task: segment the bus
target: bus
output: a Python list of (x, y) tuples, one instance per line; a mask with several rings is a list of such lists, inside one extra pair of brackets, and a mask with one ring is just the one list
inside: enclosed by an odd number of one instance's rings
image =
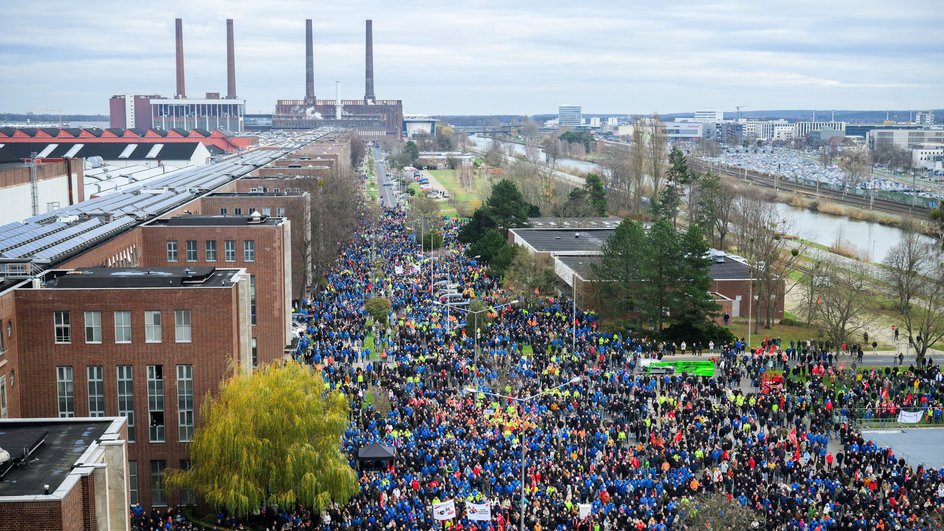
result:
[(642, 360), (643, 364), (646, 368), (648, 374), (686, 374), (707, 377), (714, 377), (716, 367), (714, 362), (710, 360), (688, 360), (670, 361)]

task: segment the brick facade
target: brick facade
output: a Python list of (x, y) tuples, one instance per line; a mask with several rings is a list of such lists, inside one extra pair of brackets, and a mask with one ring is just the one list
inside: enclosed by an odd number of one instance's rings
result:
[[(105, 416), (118, 416), (118, 366), (131, 366), (133, 378), (134, 426), (135, 442), (128, 444), (128, 460), (137, 462), (138, 469), (137, 483), (140, 502), (146, 506), (152, 503), (149, 472), (151, 460), (163, 460), (168, 468), (179, 468), (181, 460), (189, 458), (189, 442), (180, 442), (177, 365), (192, 365), (193, 408), (195, 425), (204, 395), (217, 390), (220, 382), (237, 367), (248, 361), (248, 331), (243, 314), (249, 311), (241, 291), (248, 279), (218, 287), (79, 289), (36, 288), (20, 289), (15, 292), (17, 321), (24, 324), (16, 331), (22, 351), (31, 355), (21, 357), (16, 386), (23, 386), (21, 414), (25, 417), (56, 417), (60, 415), (57, 386), (57, 367), (72, 367), (74, 416), (89, 416), (88, 366), (103, 367)], [(161, 366), (163, 374), (164, 442), (149, 442), (149, 419), (148, 366)], [(65, 344), (55, 342), (54, 313), (58, 311), (69, 311), (72, 342)], [(191, 342), (177, 342), (175, 335), (175, 310), (191, 310)], [(146, 343), (145, 311), (161, 311), (161, 343)], [(131, 343), (116, 343), (115, 311), (129, 311), (131, 315)], [(86, 343), (85, 311), (101, 312), (101, 343)], [(167, 503), (173, 506), (179, 499), (177, 492), (167, 492)]]
[[(245, 268), (255, 281), (255, 296), (256, 324), (252, 326), (252, 337), (256, 338), (258, 363), (266, 363), (282, 358), (285, 347), (290, 341), (291, 299), (290, 283), (291, 273), (291, 263), (286, 263), (286, 252), (291, 249), (290, 222), (279, 220), (276, 224), (206, 225), (197, 226), (152, 224), (141, 227), (143, 242), (142, 267), (202, 266), (231, 267)], [(177, 241), (177, 262), (168, 262), (167, 241)], [(253, 261), (245, 261), (244, 245), (246, 241), (253, 241), (255, 257)], [(207, 240), (216, 242), (216, 261), (208, 261), (206, 251)], [(226, 261), (225, 241), (235, 241), (235, 256), (233, 261)], [(187, 261), (187, 240), (196, 242), (196, 261)]]

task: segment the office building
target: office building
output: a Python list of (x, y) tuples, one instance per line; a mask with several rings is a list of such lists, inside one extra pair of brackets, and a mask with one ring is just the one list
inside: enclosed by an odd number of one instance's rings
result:
[(696, 111), (693, 116), (692, 120), (696, 122), (724, 122), (724, 111)]
[(935, 125), (935, 116), (933, 111), (917, 111), (914, 116), (914, 123), (921, 126), (928, 127)]
[(558, 127), (576, 127), (582, 125), (582, 109), (580, 105), (573, 105), (565, 104), (559, 106), (558, 119)]

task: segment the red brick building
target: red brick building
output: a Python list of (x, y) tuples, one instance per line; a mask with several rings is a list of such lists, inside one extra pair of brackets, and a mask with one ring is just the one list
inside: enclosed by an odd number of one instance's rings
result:
[(163, 470), (189, 466), (189, 449), (203, 397), (217, 389), (220, 382), (234, 370), (251, 368), (250, 280), (248, 272), (243, 268), (223, 269), (196, 266), (152, 268), (53, 270), (14, 290), (16, 318), (15, 334), (21, 354), (16, 372), (16, 387), (23, 386), (19, 396), (19, 413), (24, 417), (127, 417), (129, 497), (131, 502), (157, 506), (194, 502), (193, 493), (171, 491), (163, 487)]
[(0, 420), (0, 448), (10, 449), (9, 455), (0, 455), (0, 531), (91, 530), (124, 531), (129, 529), (127, 458), (127, 420), (123, 418), (109, 418)]
[(291, 340), (291, 224), (287, 219), (274, 217), (218, 216), (191, 215), (156, 220), (142, 227), (143, 250), (140, 263), (142, 267), (206, 266), (234, 267), (245, 268), (249, 275), (252, 349), (253, 366), (282, 358)]

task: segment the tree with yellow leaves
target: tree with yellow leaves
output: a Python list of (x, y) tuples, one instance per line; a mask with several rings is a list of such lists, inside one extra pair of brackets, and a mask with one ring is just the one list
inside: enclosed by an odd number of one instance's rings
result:
[(358, 491), (357, 479), (341, 449), (340, 442), (348, 422), (348, 403), (339, 392), (326, 392), (322, 375), (307, 366), (294, 362), (267, 365), (249, 374), (236, 374), (223, 383), (217, 397), (207, 397), (201, 409), (199, 423), (191, 449), (192, 467), (187, 471), (175, 470), (168, 472), (168, 484), (174, 487), (193, 489), (201, 494), (208, 504), (237, 516), (245, 516), (266, 505), (290, 506), (297, 502), (320, 511), (333, 502), (344, 503)]

